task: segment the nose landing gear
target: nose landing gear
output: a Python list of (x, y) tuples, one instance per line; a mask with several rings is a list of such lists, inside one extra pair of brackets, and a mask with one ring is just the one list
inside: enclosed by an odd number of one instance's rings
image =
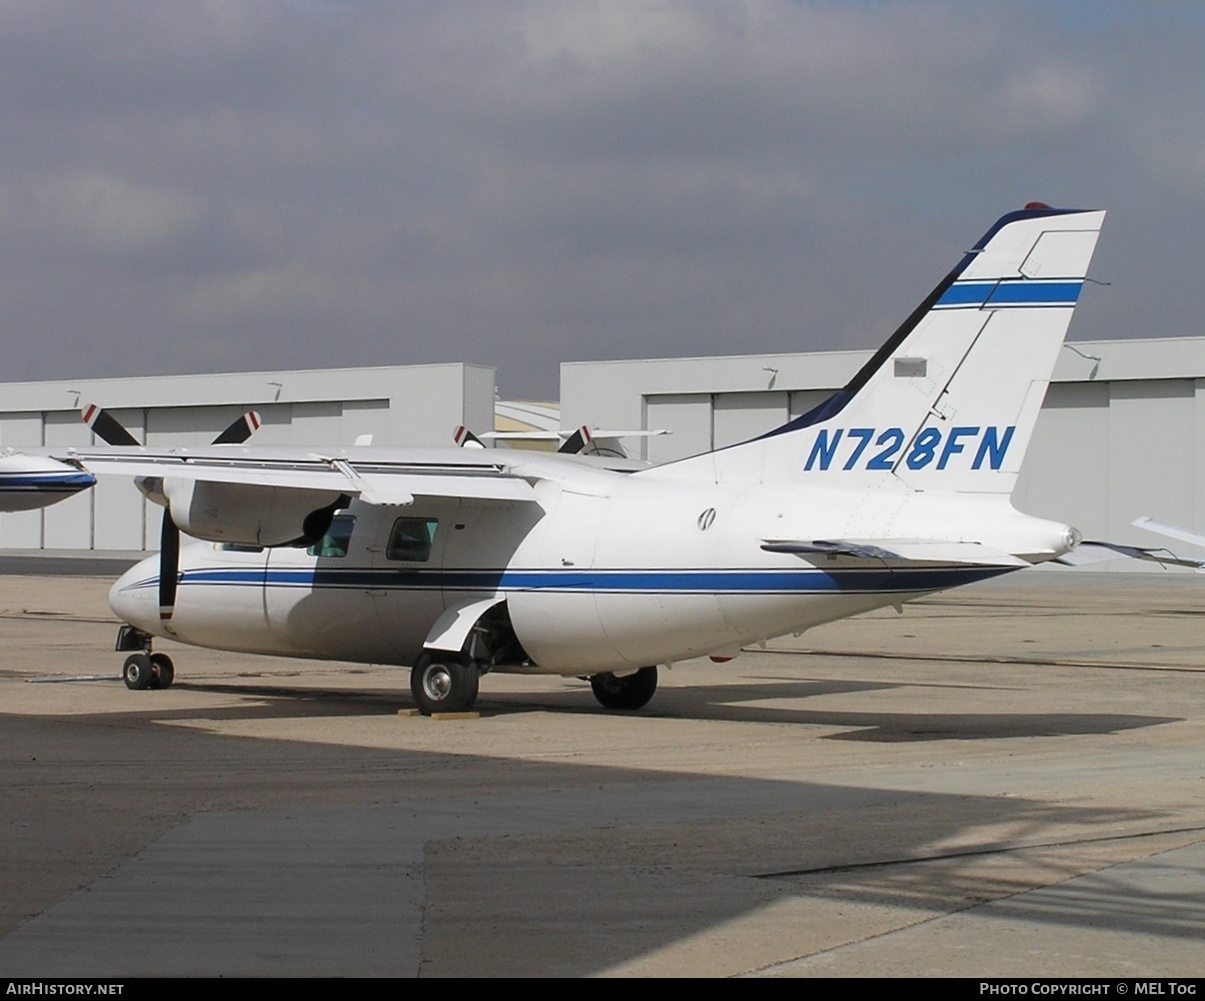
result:
[(122, 670), (122, 677), (127, 688), (132, 690), (165, 689), (170, 687), (174, 680), (174, 666), (171, 658), (164, 653), (151, 653), (151, 636), (131, 626), (123, 625), (119, 630), (116, 648), (119, 652), (134, 650), (125, 660)]

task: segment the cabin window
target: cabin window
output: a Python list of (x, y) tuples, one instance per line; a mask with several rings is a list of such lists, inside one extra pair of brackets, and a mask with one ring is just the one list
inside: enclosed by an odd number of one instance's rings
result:
[(308, 555), (322, 558), (342, 558), (347, 556), (356, 516), (348, 514), (341, 514), (335, 516), (330, 527), (321, 540), (307, 548)]
[(224, 542), (222, 543), (216, 543), (214, 547), (216, 551), (225, 552), (260, 553), (264, 552), (264, 547), (246, 544)]
[(386, 557), (390, 560), (413, 562), (425, 562), (429, 560), (438, 524), (438, 519), (400, 518), (394, 521), (386, 551)]

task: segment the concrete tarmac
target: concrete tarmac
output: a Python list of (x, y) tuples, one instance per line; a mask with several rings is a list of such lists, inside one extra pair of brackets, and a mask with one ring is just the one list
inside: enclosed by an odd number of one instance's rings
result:
[(397, 714), (412, 706), (405, 671), (243, 656), (170, 646), (178, 681), (169, 691), (128, 692), (121, 683), (104, 577), (0, 576), (0, 975), (117, 978), (142, 975), (541, 976), (940, 976), (1201, 977), (1205, 961), (1205, 580), (1193, 575), (1087, 574), (1033, 570), (819, 629), (719, 665), (694, 661), (663, 672), (657, 697), (640, 713), (605, 713), (578, 680), (493, 676), (482, 679), (479, 719), (442, 721)]

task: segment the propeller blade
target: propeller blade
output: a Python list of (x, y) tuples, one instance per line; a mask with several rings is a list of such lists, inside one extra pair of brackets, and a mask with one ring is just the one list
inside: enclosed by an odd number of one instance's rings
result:
[(454, 432), (454, 440), (459, 447), (468, 448), (484, 449), (485, 445), (475, 434), (466, 427), (462, 425), (456, 428)]
[(180, 531), (172, 519), (169, 507), (164, 507), (161, 531), (159, 582), (159, 619), (164, 622), (170, 621), (174, 612), (179, 573)]
[(117, 446), (136, 446), (140, 444), (124, 426), (106, 410), (94, 404), (88, 404), (81, 412), (84, 421), (101, 440), (110, 445)]
[[(161, 621), (170, 621), (173, 615), (179, 576), (180, 531), (171, 518), (170, 505), (164, 508), (161, 531), (159, 588), (159, 613)], [(83, 420), (101, 440), (112, 446), (136, 446), (140, 444), (126, 428), (106, 410), (93, 403), (82, 409)], [(242, 444), (262, 425), (261, 417), (256, 411), (248, 411), (229, 426), (214, 440), (213, 444)]]
[(250, 438), (253, 433), (260, 427), (262, 422), (259, 413), (253, 410), (244, 414), (223, 431), (212, 443), (216, 445), (229, 444), (241, 444)]
[[(81, 411), (84, 420), (98, 437), (106, 443), (115, 446), (137, 446), (141, 443), (108, 411), (94, 404), (90, 404)], [(214, 440), (212, 444), (242, 444), (262, 425), (260, 414), (253, 410), (245, 413), (229, 426)]]
[(570, 436), (558, 449), (558, 453), (563, 454), (577, 454), (583, 452), (591, 442), (592, 437), (588, 428), (583, 425)]
[[(161, 532), (159, 585), (159, 612), (161, 621), (166, 622), (173, 617), (179, 577), (180, 530), (172, 520), (170, 504), (164, 508)], [(244, 443), (262, 424), (259, 413), (253, 410), (245, 413), (229, 426), (212, 442), (216, 445)]]

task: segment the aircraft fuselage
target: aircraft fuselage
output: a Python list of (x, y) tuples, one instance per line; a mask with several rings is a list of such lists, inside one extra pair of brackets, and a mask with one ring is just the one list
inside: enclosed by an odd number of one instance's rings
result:
[(897, 538), (965, 537), (1036, 563), (1068, 549), (1073, 534), (1066, 526), (1018, 514), (1005, 498), (987, 494), (977, 502), (890, 488), (877, 492), (687, 483), (631, 476), (561, 463), (554, 478), (543, 468), (536, 503), (483, 501), (466, 498), (420, 498), (407, 507), (351, 503), (323, 542), (314, 546), (253, 549), (194, 542), (181, 550), (179, 585), (171, 621), (160, 621), (157, 600), (159, 561), (152, 557), (127, 572), (112, 588), (111, 605), (122, 618), (151, 635), (170, 636), (191, 644), (258, 653), (402, 665), (413, 664), (445, 609), (504, 596), (510, 622), (526, 656), (495, 670), (574, 675), (621, 671), (709, 654), (730, 654), (746, 644), (1012, 570), (941, 560), (867, 566), (865, 561), (825, 555), (765, 551), (765, 540), (857, 538), (864, 527), (890, 525)]

